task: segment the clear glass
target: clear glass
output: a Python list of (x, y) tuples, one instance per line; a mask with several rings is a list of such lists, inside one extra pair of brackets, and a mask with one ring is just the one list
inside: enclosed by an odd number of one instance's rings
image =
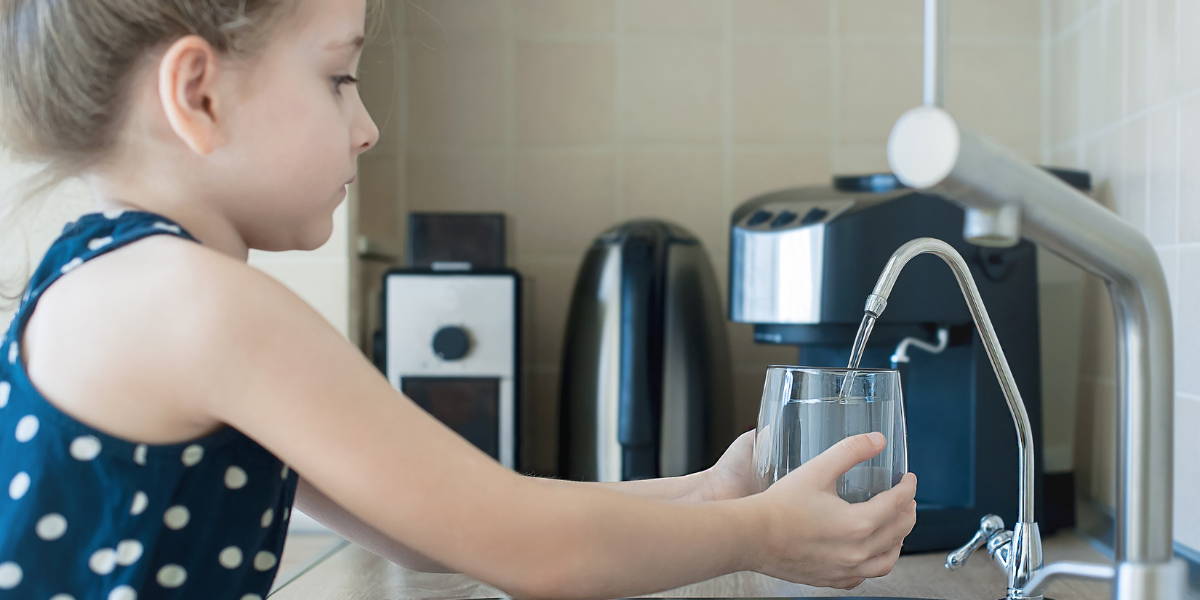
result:
[(846, 437), (869, 432), (882, 432), (888, 442), (881, 454), (852, 468), (837, 482), (837, 494), (848, 502), (863, 502), (895, 485), (907, 471), (906, 429), (899, 372), (895, 370), (826, 368), (771, 365), (767, 369), (753, 453), (753, 459), (760, 489), (765, 489), (781, 477)]

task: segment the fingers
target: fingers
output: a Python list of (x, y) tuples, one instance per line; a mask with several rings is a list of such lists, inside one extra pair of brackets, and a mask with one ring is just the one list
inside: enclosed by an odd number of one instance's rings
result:
[(839, 477), (848, 471), (854, 466), (879, 454), (886, 445), (886, 441), (883, 435), (877, 432), (846, 437), (803, 465), (801, 470), (814, 475), (821, 484), (827, 483), (831, 484)]
[(899, 557), (901, 550), (901, 544), (895, 544), (894, 546), (864, 562), (857, 571), (858, 575), (868, 578), (881, 577), (890, 573)]
[(906, 473), (898, 484), (887, 490), (878, 494), (867, 501), (854, 505), (853, 508), (859, 513), (859, 517), (874, 523), (877, 527), (893, 519), (896, 513), (905, 511), (914, 500), (917, 482), (915, 474), (911, 473)]

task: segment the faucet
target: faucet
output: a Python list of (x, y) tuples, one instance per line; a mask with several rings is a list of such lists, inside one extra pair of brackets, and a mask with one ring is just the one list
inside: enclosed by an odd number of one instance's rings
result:
[(872, 292), (868, 295), (864, 311), (877, 320), (886, 308), (889, 296), (900, 273), (911, 259), (926, 253), (939, 257), (949, 266), (959, 286), (980, 335), (991, 365), (1001, 387), (1016, 428), (1019, 458), (1018, 493), (1019, 500), (1017, 521), (1012, 531), (1006, 531), (1000, 518), (994, 514), (982, 518), (980, 529), (968, 544), (951, 554), (946, 561), (947, 568), (954, 569), (962, 565), (973, 552), (986, 545), (991, 556), (1008, 575), (1008, 600), (1040, 600), (1043, 596), (1026, 593), (1030, 580), (1043, 565), (1040, 533), (1034, 517), (1034, 456), (1033, 433), (1023, 401), (984, 304), (966, 262), (954, 248), (945, 242), (934, 238), (918, 238), (907, 243), (896, 250), (884, 267)]
[[(999, 247), (1013, 245), (1023, 236), (1104, 279), (1116, 314), (1118, 385), (1118, 466), (1115, 564), (1054, 563), (1043, 568), (1036, 526), (1032, 521), (1032, 456), (1027, 422), (1021, 423), (1024, 411), (993, 334), (982, 328), (987, 312), (972, 312), (1017, 423), (1021, 453), (1021, 514), (1008, 543), (1004, 543), (1000, 525), (986, 517), (973, 541), (947, 560), (961, 562), (972, 551), (987, 544), (992, 557), (1009, 571), (1009, 598), (1040, 598), (1039, 590), (1054, 577), (1072, 576), (1112, 580), (1112, 600), (1182, 599), (1185, 582), (1184, 563), (1172, 554), (1172, 478), (1173, 341), (1170, 304), (1164, 272), (1155, 251), (1143, 234), (1084, 195), (994, 143), (960, 127), (951, 115), (938, 106), (924, 105), (906, 112), (895, 124), (888, 141), (889, 164), (899, 180), (907, 186), (945, 197), (965, 208), (964, 238), (977, 245)], [(918, 240), (900, 249), (867, 302), (867, 310), (884, 308), (894, 271), (915, 253), (931, 251), (949, 262), (957, 275), (967, 272), (938, 245)]]

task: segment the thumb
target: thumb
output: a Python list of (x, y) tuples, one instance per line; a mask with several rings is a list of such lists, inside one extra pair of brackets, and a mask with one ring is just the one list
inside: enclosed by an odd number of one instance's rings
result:
[(877, 455), (882, 451), (886, 444), (886, 440), (882, 433), (876, 432), (851, 436), (843, 439), (806, 463), (803, 468), (823, 483), (831, 483), (856, 465)]

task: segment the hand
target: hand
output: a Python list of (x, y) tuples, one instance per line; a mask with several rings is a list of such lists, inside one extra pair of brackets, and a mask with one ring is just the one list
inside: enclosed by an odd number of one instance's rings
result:
[(695, 498), (705, 501), (740, 498), (760, 491), (754, 473), (752, 458), (755, 435), (755, 430), (750, 430), (739, 436), (726, 450), (719, 460), (710, 468), (702, 472), (694, 493)]
[(780, 479), (764, 492), (743, 500), (760, 512), (764, 534), (754, 570), (796, 583), (850, 589), (860, 584), (865, 578), (882, 576), (890, 572), (899, 555), (902, 541), (914, 527), (916, 515), (916, 476), (908, 472), (896, 486), (863, 503), (847, 503), (836, 495), (836, 480), (853, 466), (878, 454), (886, 443), (881, 433), (872, 433), (846, 438)]

